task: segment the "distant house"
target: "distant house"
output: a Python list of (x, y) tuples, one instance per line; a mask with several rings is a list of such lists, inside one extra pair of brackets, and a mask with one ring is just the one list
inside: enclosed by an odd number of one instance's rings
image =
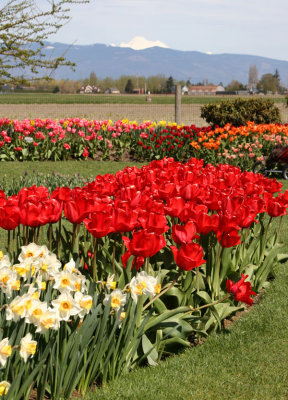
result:
[(100, 93), (101, 91), (101, 89), (97, 86), (88, 85), (86, 86), (82, 86), (80, 90), (80, 94), (87, 93)]
[(189, 90), (187, 86), (185, 85), (181, 87), (181, 91), (182, 95), (187, 95), (189, 92)]
[(133, 89), (132, 93), (135, 94), (144, 94), (144, 92), (145, 92), (143, 88), (139, 89), (141, 88), (137, 88)]
[(120, 94), (120, 90), (119, 89), (114, 87), (115, 88), (107, 88), (104, 93), (107, 94)]
[(225, 90), (225, 88), (224, 87), (219, 85), (217, 86), (212, 85), (209, 85), (205, 86), (190, 86), (189, 89), (188, 94), (191, 95), (216, 95), (216, 92), (224, 92)]

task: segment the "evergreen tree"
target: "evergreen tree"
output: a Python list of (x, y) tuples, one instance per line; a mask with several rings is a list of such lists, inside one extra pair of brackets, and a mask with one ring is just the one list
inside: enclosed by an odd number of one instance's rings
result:
[(166, 84), (166, 93), (172, 93), (172, 90), (174, 85), (174, 81), (172, 76), (171, 76), (167, 79)]
[(133, 91), (133, 84), (131, 79), (128, 79), (127, 83), (125, 87), (125, 93), (132, 93)]

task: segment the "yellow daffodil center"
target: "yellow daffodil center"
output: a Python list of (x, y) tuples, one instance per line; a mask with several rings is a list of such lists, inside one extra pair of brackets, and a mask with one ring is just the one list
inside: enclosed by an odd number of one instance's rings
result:
[(15, 267), (15, 269), (18, 275), (23, 276), (24, 276), (26, 271), (24, 267)]
[(116, 281), (112, 281), (110, 285), (111, 290), (114, 290), (116, 287)]
[(112, 297), (111, 303), (111, 307), (113, 308), (117, 308), (120, 307), (121, 303), (121, 302), (120, 298), (115, 296), (116, 297)]
[(67, 278), (63, 278), (61, 281), (61, 287), (66, 287), (70, 284), (70, 280)]
[(11, 345), (5, 345), (7, 346), (3, 346), (0, 350), (0, 354), (5, 356), (7, 357), (11, 355), (12, 353), (12, 349)]
[(42, 272), (47, 272), (48, 266), (47, 264), (42, 264), (41, 269)]
[(60, 310), (63, 311), (67, 311), (71, 309), (72, 307), (71, 303), (67, 301), (63, 301), (60, 306)]
[(25, 256), (25, 258), (33, 257), (34, 255), (35, 254), (31, 251), (28, 251)]
[(32, 314), (35, 318), (40, 319), (40, 318), (43, 314), (43, 311), (39, 308), (35, 308), (37, 309), (33, 310)]
[(26, 352), (32, 355), (35, 354), (36, 350), (36, 343), (28, 343), (23, 346), (25, 351)]
[(12, 312), (18, 315), (22, 315), (24, 313), (25, 309), (24, 305), (15, 305), (11, 307)]
[(10, 276), (6, 275), (1, 278), (1, 282), (6, 285), (9, 279), (9, 277)]
[(43, 319), (41, 320), (41, 324), (45, 329), (49, 329), (52, 325), (53, 327), (54, 321), (52, 318), (46, 318), (48, 319)]
[(6, 386), (3, 384), (1, 384), (0, 387), (0, 396), (2, 396), (5, 392), (5, 396), (7, 394), (8, 390), (7, 386)]
[(92, 300), (90, 299), (86, 300), (84, 300), (80, 301), (80, 307), (88, 310), (91, 309), (92, 305)]
[(0, 260), (4, 259), (3, 258), (3, 253), (0, 249)]
[(75, 285), (75, 289), (78, 291), (82, 290), (81, 289), (81, 283), (80, 282), (76, 282)]
[(161, 289), (161, 284), (159, 283), (160, 284), (156, 284), (154, 287), (154, 291), (156, 294), (160, 293)]
[(136, 287), (135, 293), (138, 295), (142, 295), (143, 291), (143, 287), (141, 283), (139, 284), (137, 284)]
[(32, 305), (32, 300), (30, 299), (26, 301), (25, 302), (25, 308), (28, 310), (30, 310)]
[(20, 280), (17, 280), (13, 282), (12, 287), (13, 290), (20, 290)]

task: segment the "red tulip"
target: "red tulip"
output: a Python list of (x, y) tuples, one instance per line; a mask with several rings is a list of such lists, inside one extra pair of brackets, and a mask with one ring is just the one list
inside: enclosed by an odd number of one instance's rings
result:
[(176, 246), (170, 246), (174, 256), (176, 264), (180, 269), (188, 271), (192, 270), (194, 268), (198, 267), (207, 261), (202, 259), (203, 255), (203, 248), (197, 243), (193, 242), (186, 244), (182, 244), (179, 251)]
[(186, 244), (190, 242), (194, 239), (196, 232), (196, 227), (194, 222), (192, 221), (188, 221), (185, 225), (181, 225), (177, 224), (172, 226), (172, 236), (174, 241), (178, 244), (186, 243)]
[(133, 255), (137, 257), (151, 257), (161, 250), (166, 244), (165, 238), (161, 235), (155, 233), (149, 232), (146, 230), (141, 230), (134, 233), (131, 241), (128, 237), (123, 237), (123, 241), (129, 252)]
[(0, 208), (0, 227), (6, 230), (13, 230), (19, 225), (20, 219), (19, 215), (20, 211), (18, 206), (6, 204), (5, 206), (1, 207)]
[(169, 226), (167, 224), (167, 220), (165, 215), (163, 214), (150, 212), (142, 215), (139, 219), (139, 221), (143, 229), (145, 229), (149, 232), (153, 232), (160, 235), (168, 230), (169, 230)]
[(123, 208), (115, 207), (113, 211), (113, 230), (116, 232), (128, 232), (134, 230), (137, 225), (138, 212), (127, 207), (125, 209)]
[(241, 244), (241, 237), (238, 233), (238, 230), (232, 230), (228, 232), (218, 231), (217, 234), (217, 238), (222, 247), (227, 248), (235, 246), (239, 244)]
[(252, 289), (251, 283), (249, 282), (244, 282), (248, 275), (241, 274), (242, 277), (241, 280), (235, 283), (228, 279), (226, 285), (228, 293), (229, 292), (233, 295), (236, 301), (239, 301), (244, 302), (249, 305), (253, 305), (253, 299), (250, 298), (251, 295), (256, 295), (256, 293), (250, 289)]
[(107, 235), (112, 232), (113, 232), (112, 219), (112, 214), (110, 214), (104, 211), (100, 212), (92, 213), (89, 218), (85, 219), (84, 222), (86, 228), (94, 237), (98, 238), (103, 237)]

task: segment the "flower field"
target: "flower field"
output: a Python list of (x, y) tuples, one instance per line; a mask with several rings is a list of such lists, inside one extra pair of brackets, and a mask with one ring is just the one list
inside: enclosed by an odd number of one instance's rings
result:
[(212, 127), (181, 126), (163, 121), (158, 123), (147, 121), (139, 124), (125, 120), (119, 120), (114, 123), (110, 120), (88, 120), (77, 118), (55, 120), (49, 119), (21, 120), (10, 120), (3, 117), (0, 121), (1, 138), (0, 143), (0, 160), (15, 160), (57, 160), (78, 159), (117, 160), (125, 158), (148, 161), (165, 157), (172, 157), (178, 161), (187, 160), (192, 157), (203, 158), (206, 163), (228, 163), (239, 167), (243, 170), (251, 170), (253, 163), (262, 159), (263, 155), (268, 155), (277, 143), (288, 144), (288, 125), (272, 124), (256, 125), (252, 122), (248, 122), (246, 126), (234, 127), (230, 125), (212, 130)]
[[(222, 329), (223, 321), (247, 304), (252, 306), (254, 297), (267, 283), (267, 279), (272, 277), (277, 264), (286, 259), (279, 236), (282, 217), (287, 214), (288, 191), (281, 193), (282, 183), (228, 164), (216, 164), (195, 158), (182, 162), (163, 157), (139, 168), (130, 166), (115, 174), (97, 175), (94, 181), (73, 189), (63, 186), (50, 192), (45, 186), (24, 187), (16, 194), (9, 196), (0, 191), (0, 227), (7, 232), (7, 248), (0, 253), (1, 316), (0, 359), (0, 391), (8, 399), (28, 398), (33, 389), (41, 400), (47, 394), (51, 399), (70, 398), (75, 390), (83, 395), (90, 386), (114, 379), (138, 365), (156, 365), (160, 359), (194, 343), (201, 337)], [(80, 144), (101, 143), (110, 150), (116, 145), (121, 150), (132, 143), (136, 155), (148, 151), (150, 141), (156, 159), (158, 149), (172, 141), (177, 143), (178, 154), (186, 157), (189, 151), (218, 154), (225, 142), (237, 149), (242, 138), (249, 146), (246, 150), (250, 160), (251, 146), (256, 157), (260, 143), (267, 143), (267, 149), (275, 141), (286, 141), (287, 126), (256, 127), (250, 122), (245, 129), (226, 127), (221, 130), (201, 129), (163, 125), (156, 126), (147, 122), (140, 127), (121, 122), (111, 130), (109, 121), (99, 126), (95, 137), (95, 123), (77, 127), (60, 121), (53, 126), (58, 135), (50, 136), (41, 126), (43, 144), (51, 137), (62, 151), (78, 148), (83, 152)], [(22, 142), (34, 145), (24, 138), (37, 135), (30, 121), (22, 132), (7, 133), (4, 137), (23, 136)], [(272, 221), (279, 219), (279, 227), (272, 229)], [(216, 148), (207, 148), (210, 138)], [(87, 132), (95, 138), (86, 140)]]

